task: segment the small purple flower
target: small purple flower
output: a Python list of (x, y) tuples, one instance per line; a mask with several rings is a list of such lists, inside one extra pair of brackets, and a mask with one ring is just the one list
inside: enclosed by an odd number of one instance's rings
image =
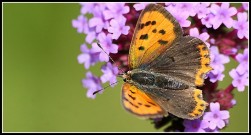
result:
[(189, 17), (189, 13), (187, 12), (182, 12), (182, 14), (180, 10), (175, 7), (177, 6), (170, 6), (166, 7), (166, 8), (176, 19), (179, 23), (181, 27), (189, 27), (191, 24), (192, 23), (188, 20), (186, 19)]
[(208, 128), (209, 124), (208, 121), (197, 119), (193, 120), (184, 120), (183, 124), (185, 127), (184, 133), (185, 132), (205, 132), (205, 129)]
[(78, 55), (78, 60), (79, 64), (84, 64), (86, 69), (90, 69), (88, 68), (93, 65), (99, 61), (98, 57), (99, 53), (95, 53), (92, 49), (88, 49), (86, 45), (84, 44), (82, 44), (80, 48), (80, 49), (82, 53), (83, 54)]
[(248, 85), (248, 74), (249, 73), (245, 72), (242, 74), (239, 73), (236, 69), (232, 69), (229, 73), (232, 78), (233, 78), (232, 85), (235, 87), (237, 87), (237, 90), (240, 92), (244, 91), (246, 85), (247, 87)]
[(125, 26), (126, 20), (126, 18), (122, 16), (116, 19), (112, 19), (110, 22), (110, 25), (112, 26), (108, 27), (108, 30), (111, 34), (112, 32), (112, 38), (114, 39), (118, 39), (121, 34), (127, 35), (129, 31), (130, 27), (129, 26)]
[(208, 77), (210, 78), (210, 82), (215, 83), (217, 81), (222, 81), (225, 76), (223, 73), (223, 71), (215, 69), (213, 70), (210, 72), (209, 71)]
[(203, 119), (204, 120), (209, 122), (209, 128), (213, 130), (217, 127), (221, 129), (225, 126), (225, 121), (223, 120), (229, 119), (230, 115), (229, 117), (229, 112), (226, 110), (222, 110), (221, 112), (220, 108), (220, 104), (217, 102), (215, 103), (210, 103), (210, 112), (205, 112)]
[(241, 13), (239, 13), (237, 14), (238, 20), (239, 21), (234, 21), (233, 23), (233, 27), (238, 30), (237, 36), (241, 39), (244, 37), (246, 37), (248, 40), (249, 36), (248, 28), (247, 13), (245, 12)]
[(218, 47), (214, 46), (211, 46), (210, 48), (210, 52), (211, 64), (210, 62), (211, 67), (215, 70), (218, 69), (216, 70), (224, 71), (224, 64), (228, 63), (229, 61), (230, 63), (230, 60), (228, 56), (224, 55), (219, 53)]
[[(188, 3), (184, 2), (182, 3), (176, 3), (175, 7), (177, 10), (178, 11), (185, 11), (188, 15), (189, 16), (195, 16), (196, 15), (195, 6), (196, 8), (199, 3)], [(179, 12), (179, 14), (181, 13), (184, 14), (182, 12)]]
[(213, 26), (214, 20), (214, 15), (211, 13), (210, 13), (206, 15), (206, 17), (201, 19), (202, 24), (206, 26), (207, 28), (211, 28)]
[(102, 30), (103, 29), (107, 29), (109, 25), (109, 22), (105, 20), (103, 13), (104, 12), (106, 8), (105, 4), (98, 4), (98, 5), (94, 7), (95, 8), (91, 10), (93, 10), (93, 16), (89, 21), (89, 27), (92, 28), (92, 27), (96, 28), (96, 33), (100, 33)]
[(208, 7), (210, 4), (211, 3), (200, 3), (199, 5), (198, 3), (194, 9), (195, 13), (196, 12), (199, 19), (204, 18), (207, 16), (208, 13), (209, 15), (210, 11)]
[(191, 29), (190, 30), (190, 36), (196, 37), (202, 40), (202, 42), (203, 40), (209, 49), (210, 45), (208, 42), (205, 41), (209, 39), (209, 34), (206, 32), (201, 33), (203, 34), (199, 34), (199, 30), (197, 28), (193, 28)]
[(99, 43), (103, 49), (103, 50), (96, 44), (98, 43), (93, 43), (92, 45), (94, 52), (98, 52), (100, 53), (99, 56), (99, 60), (102, 61), (108, 62), (109, 60), (109, 56), (107, 56), (111, 53), (117, 53), (118, 51), (118, 47), (117, 45), (112, 43), (112, 41), (111, 34), (105, 35), (106, 34), (102, 32), (98, 35), (98, 39)]
[(115, 65), (114, 67), (109, 61), (106, 65), (102, 66), (101, 70), (103, 73), (103, 74), (100, 78), (103, 84), (104, 83), (108, 81), (110, 82), (110, 84), (112, 87), (116, 85), (113, 84), (117, 81), (116, 77), (118, 73), (118, 69)]
[(223, 23), (227, 28), (231, 28), (233, 24), (233, 20), (231, 16), (235, 15), (237, 12), (236, 8), (234, 7), (230, 7), (229, 9), (229, 3), (222, 3), (221, 6), (219, 6), (216, 4), (212, 4), (210, 9), (211, 11), (215, 16), (214, 17), (213, 28), (216, 29)]
[(97, 38), (97, 34), (95, 28), (94, 27), (92, 28), (87, 27), (87, 29), (85, 33), (86, 34), (87, 34), (85, 39), (87, 43), (91, 44), (94, 40), (95, 39)]
[(218, 133), (220, 131), (218, 130), (220, 129), (216, 128), (213, 130), (209, 128), (206, 128), (205, 131), (208, 132), (214, 132)]
[(215, 82), (218, 80), (222, 81), (224, 77), (223, 71), (225, 70), (224, 64), (228, 63), (230, 60), (228, 56), (221, 54), (219, 52), (218, 48), (215, 46), (211, 46), (210, 49), (210, 55), (211, 61), (210, 66), (214, 69), (207, 75), (210, 77), (210, 81), (214, 83)]
[(88, 28), (88, 21), (86, 17), (82, 15), (79, 15), (77, 20), (72, 20), (72, 26), (75, 28), (77, 28), (78, 33), (86, 33), (86, 32)]
[[(87, 93), (87, 97), (90, 98), (94, 99), (96, 96), (97, 95), (93, 95), (93, 91), (94, 92), (98, 90), (101, 90), (102, 89), (101, 82), (99, 78), (95, 76), (93, 76), (91, 72), (87, 72), (86, 75), (86, 79), (83, 79), (82, 81), (83, 87), (87, 88), (88, 89)], [(100, 93), (102, 93), (103, 90), (99, 92)]]
[(92, 12), (94, 8), (97, 4), (95, 3), (89, 3), (81, 2), (80, 4), (82, 5), (81, 10), (81, 14), (92, 13)]
[(247, 2), (243, 2), (242, 5), (245, 10), (248, 11), (249, 7), (249, 3)]
[(236, 59), (239, 63), (238, 67), (236, 69), (239, 73), (243, 74), (244, 72), (248, 72), (248, 49), (246, 48), (243, 53), (244, 54), (240, 54), (236, 55), (235, 59), (236, 57)]
[(138, 11), (142, 10), (150, 3), (136, 3), (138, 4), (134, 4), (133, 6), (137, 12)]
[(108, 9), (108, 10), (103, 11), (104, 16), (106, 20), (113, 18), (115, 18), (115, 19), (120, 17), (129, 12), (130, 8), (127, 6), (125, 6), (125, 3), (107, 3), (106, 5)]

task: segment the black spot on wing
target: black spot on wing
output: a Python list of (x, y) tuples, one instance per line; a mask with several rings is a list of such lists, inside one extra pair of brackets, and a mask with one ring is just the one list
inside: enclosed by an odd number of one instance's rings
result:
[(144, 27), (144, 23), (140, 24), (140, 29), (143, 29)]
[(148, 34), (143, 34), (145, 35), (141, 35), (140, 38), (142, 40), (147, 40), (148, 38)]
[(161, 30), (158, 32), (163, 35), (167, 32), (166, 31), (162, 29), (163, 30)]
[(169, 41), (161, 40), (162, 39), (158, 40), (158, 43), (161, 45), (166, 45), (168, 42)]
[(149, 21), (145, 23), (145, 26), (147, 26), (151, 24), (151, 21)]
[(158, 31), (155, 29), (153, 29), (152, 32), (155, 33)]
[(128, 94), (129, 97), (134, 100), (137, 98), (132, 96), (133, 95)]
[(136, 93), (131, 90), (130, 91), (130, 92), (134, 94)]
[(141, 50), (141, 51), (145, 49), (143, 46), (141, 46), (137, 49), (140, 50)]
[(145, 107), (149, 107), (148, 108), (152, 106), (149, 106), (151, 105), (145, 104)]
[(152, 21), (151, 24), (151, 25), (155, 25), (156, 23), (156, 21)]
[(157, 105), (151, 102), (147, 101), (149, 104), (156, 106)]

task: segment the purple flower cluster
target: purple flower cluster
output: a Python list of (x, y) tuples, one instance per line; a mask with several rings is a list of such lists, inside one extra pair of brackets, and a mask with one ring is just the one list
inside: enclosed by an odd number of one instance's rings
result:
[[(169, 122), (172, 122), (164, 131), (206, 132), (218, 132), (229, 124), (228, 120), (230, 116), (228, 109), (232, 108), (237, 103), (232, 92), (236, 87), (239, 92), (243, 91), (248, 84), (248, 40), (249, 36), (248, 25), (248, 15), (249, 3), (242, 3), (241, 6), (236, 6), (231, 3), (198, 3), (175, 3), (167, 2), (165, 3), (158, 3), (165, 7), (177, 20), (183, 28), (184, 35), (190, 35), (198, 38), (205, 42), (210, 51), (210, 55), (211, 61), (210, 65), (213, 69), (207, 74), (207, 78), (205, 84), (202, 88), (205, 98), (210, 105), (210, 111), (204, 113), (201, 119), (189, 120), (166, 118), (154, 120), (155, 127), (158, 128)], [(101, 89), (103, 83), (109, 82), (112, 88), (117, 81), (116, 77), (119, 72), (117, 67), (112, 64), (121, 65), (123, 70), (128, 70), (127, 61), (128, 51), (135, 27), (140, 13), (149, 3), (80, 3), (81, 7), (81, 13), (78, 18), (72, 21), (72, 26), (77, 29), (77, 32), (84, 35), (85, 41), (80, 47), (81, 53), (77, 58), (79, 63), (84, 65), (86, 70), (100, 62), (107, 62), (100, 68), (103, 74), (99, 77), (95, 76), (88, 70), (86, 74), (86, 78), (82, 80), (83, 86), (88, 89), (87, 93), (87, 97), (91, 98), (95, 98), (94, 92)], [(228, 73), (233, 79), (225, 89), (218, 89), (218, 83), (224, 80), (225, 74), (225, 64), (233, 61), (237, 61), (239, 65)], [(109, 56), (113, 58), (115, 63), (110, 62)], [(97, 93), (102, 93), (102, 90)], [(231, 57), (233, 60), (229, 61)]]
[(236, 59), (239, 63), (238, 67), (236, 69), (232, 69), (229, 73), (229, 75), (233, 78), (232, 85), (235, 87), (237, 87), (237, 90), (241, 92), (242, 91), (244, 91), (246, 85), (247, 87), (248, 85), (248, 49), (246, 48), (243, 53), (244, 54), (239, 53), (241, 54), (236, 55)]
[[(130, 8), (123, 3), (80, 3), (81, 7), (81, 15), (79, 15), (77, 19), (72, 21), (72, 26), (77, 29), (78, 33), (82, 33), (86, 35), (85, 40), (86, 42), (82, 45), (80, 49), (82, 53), (78, 55), (78, 61), (80, 64), (84, 64), (85, 69), (89, 69), (92, 66), (99, 62), (109, 62), (109, 54), (114, 54), (118, 53), (118, 45), (114, 43), (113, 39), (118, 39), (122, 34), (127, 35), (130, 28), (129, 26), (126, 26), (126, 18), (123, 16), (129, 12)], [(91, 98), (95, 98), (95, 95), (93, 95), (93, 92), (102, 89), (101, 84), (110, 81), (111, 86), (116, 80), (116, 76), (118, 73), (118, 69), (110, 63), (108, 63), (102, 67), (103, 76), (98, 77), (94, 76), (89, 70), (86, 75), (86, 79), (83, 79), (83, 86), (88, 89), (87, 93), (87, 97)], [(88, 46), (92, 46), (89, 50)], [(100, 46), (96, 43), (99, 42)], [(91, 16), (93, 17), (88, 17), (88, 15)]]
[(217, 46), (212, 46), (210, 49), (210, 54), (211, 62), (210, 64), (213, 69), (208, 75), (210, 79), (211, 82), (222, 81), (225, 75), (224, 76), (223, 72), (225, 69), (224, 64), (228, 63), (230, 61), (229, 57), (223, 54), (220, 54)]

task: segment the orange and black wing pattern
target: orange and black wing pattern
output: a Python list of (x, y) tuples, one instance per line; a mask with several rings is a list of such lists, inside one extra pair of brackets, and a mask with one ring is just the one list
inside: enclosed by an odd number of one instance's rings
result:
[(141, 117), (142, 118), (153, 118), (162, 117), (166, 114), (164, 110), (151, 98), (145, 93), (144, 92), (133, 85), (128, 83), (124, 83), (122, 87), (122, 103), (125, 109), (134, 114)]
[(137, 23), (136, 26), (130, 47), (129, 54), (129, 68), (132, 69), (143, 67), (146, 64), (152, 61), (156, 58), (168, 48), (172, 45), (174, 41), (181, 37), (183, 34), (182, 30), (179, 24), (175, 19), (163, 6), (155, 4), (149, 4), (141, 13)]

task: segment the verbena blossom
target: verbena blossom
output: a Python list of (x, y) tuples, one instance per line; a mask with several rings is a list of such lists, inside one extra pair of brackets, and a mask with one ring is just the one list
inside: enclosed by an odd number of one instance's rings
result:
[(193, 120), (184, 120), (183, 125), (185, 126), (185, 130), (183, 131), (188, 132), (206, 132), (205, 129), (208, 128), (209, 124), (208, 121), (197, 119)]
[(207, 2), (208, 3), (200, 3), (195, 5), (197, 6), (193, 7), (192, 7), (195, 12), (197, 15), (199, 19), (205, 18), (210, 12), (210, 9), (207, 7), (211, 4)]
[(220, 130), (221, 129), (226, 125), (224, 120), (228, 119), (230, 116), (228, 111), (226, 110), (220, 110), (220, 105), (217, 101), (216, 103), (210, 103), (210, 112), (205, 112), (204, 117), (203, 115), (203, 120), (207, 121), (209, 122), (209, 126), (208, 127), (212, 130), (216, 129), (217, 126)]
[[(100, 90), (102, 89), (101, 84), (101, 82), (99, 78), (95, 76), (90, 72), (87, 72), (86, 74), (86, 78), (82, 80), (83, 86), (88, 89), (87, 93), (87, 97), (88, 97), (93, 99), (97, 96), (93, 94), (95, 91)], [(102, 93), (102, 91), (98, 92), (101, 93)]]
[(82, 33), (86, 32), (87, 26), (88, 28), (87, 23), (87, 18), (85, 16), (81, 15), (79, 15), (77, 20), (73, 20), (72, 23), (73, 27), (76, 28), (77, 28), (78, 33)]
[(249, 7), (249, 3), (247, 2), (243, 2), (242, 5), (245, 10), (248, 11)]
[(225, 64), (229, 62), (230, 61), (229, 57), (222, 54), (220, 54), (218, 47), (214, 46), (211, 46), (210, 51), (210, 55), (211, 61), (210, 65), (213, 69), (208, 75), (209, 77), (211, 82), (216, 82), (217, 80), (222, 81), (224, 77), (223, 72), (225, 70), (224, 65)]
[(196, 28), (191, 28), (190, 30), (190, 34), (189, 32), (190, 36), (196, 37), (202, 40), (203, 42), (204, 40), (204, 42), (207, 46), (209, 49), (210, 45), (207, 41), (209, 38), (209, 34), (206, 32), (201, 33), (203, 34), (199, 34), (199, 30)]
[(207, 27), (207, 28), (211, 28), (213, 26), (214, 20), (214, 15), (211, 13), (210, 13), (206, 15), (207, 16), (201, 19), (201, 23)]
[(242, 91), (244, 91), (246, 85), (247, 87), (248, 85), (248, 76), (247, 72), (243, 72), (241, 73), (235, 69), (232, 69), (229, 73), (230, 75), (233, 79), (232, 83), (234, 87), (237, 87), (237, 90), (241, 92)]
[(246, 37), (248, 40), (249, 35), (248, 37), (248, 23), (247, 18), (248, 16), (246, 12), (242, 13), (239, 13), (237, 14), (238, 20), (233, 22), (233, 27), (238, 30), (238, 33), (237, 34), (240, 39), (243, 39), (241, 38)]
[(104, 11), (104, 16), (106, 20), (114, 18), (116, 19), (117, 18), (123, 17), (123, 14), (125, 14), (129, 12), (130, 8), (127, 6), (125, 6), (125, 3), (107, 3), (106, 5), (108, 9)]
[(232, 16), (236, 14), (237, 12), (236, 8), (234, 7), (229, 7), (230, 4), (228, 3), (222, 3), (221, 6), (220, 6), (216, 4), (212, 4), (210, 9), (212, 14), (214, 14), (214, 19), (213, 17), (214, 22), (213, 24), (213, 28), (216, 29), (223, 23), (227, 28), (231, 28), (233, 24), (233, 20)]
[(236, 59), (239, 63), (238, 67), (236, 69), (239, 73), (243, 74), (244, 72), (248, 72), (248, 48), (246, 48), (243, 53), (243, 54), (240, 53), (236, 55), (235, 59), (236, 57)]
[(106, 65), (102, 66), (101, 70), (103, 73), (103, 74), (100, 79), (101, 79), (102, 83), (104, 83), (108, 81), (109, 81), (111, 86), (114, 86), (114, 84), (116, 81), (116, 77), (118, 73), (118, 67), (114, 66), (113, 66), (109, 61)]
[[(164, 131), (181, 132), (219, 132), (225, 127), (232, 122), (228, 120), (230, 116), (228, 110), (236, 105), (233, 92), (235, 88), (239, 91), (244, 91), (248, 83), (248, 39), (249, 35), (248, 26), (248, 17), (249, 3), (245, 2), (238, 6), (228, 3), (183, 3), (167, 2), (165, 3), (157, 3), (164, 6), (176, 19), (183, 28), (184, 35), (190, 35), (199, 38), (206, 43), (210, 50), (210, 57), (211, 61), (210, 65), (213, 69), (208, 73), (205, 81), (205, 85), (201, 87), (204, 99), (210, 104), (209, 108), (200, 119), (192, 120), (184, 120), (180, 118), (172, 117), (165, 117), (152, 120), (156, 129), (166, 126)], [(82, 34), (85, 41), (80, 48), (81, 53), (77, 57), (78, 62), (84, 65), (84, 68), (87, 69), (86, 76), (82, 81), (83, 87), (87, 89), (86, 97), (94, 99), (96, 96), (95, 92), (99, 90), (100, 95), (103, 91), (101, 85), (108, 82), (113, 87), (116, 83), (116, 77), (119, 73), (117, 65), (124, 71), (128, 71), (128, 52), (135, 27), (140, 13), (149, 3), (80, 3), (80, 14), (77, 18), (72, 20), (72, 26), (76, 29), (78, 33)], [(102, 74), (99, 76), (94, 75), (95, 73), (89, 72), (91, 68), (102, 62), (101, 69)], [(233, 61), (237, 61), (239, 65), (228, 72), (225, 71), (225, 64)], [(218, 84), (224, 81), (226, 76), (230, 76), (232, 80), (228, 82), (228, 86), (224, 88), (219, 88)], [(114, 64), (110, 59), (108, 55), (114, 59)]]
[(134, 10), (138, 11), (143, 10), (149, 3), (137, 3), (132, 6), (136, 9)]
[(85, 45), (87, 44), (82, 44), (80, 48), (80, 49), (82, 53), (79, 55), (78, 56), (78, 61), (80, 64), (84, 64), (86, 69), (89, 69), (89, 67), (94, 65), (95, 64), (99, 61), (99, 53), (92, 49), (90, 49)]
[(175, 18), (179, 23), (181, 27), (189, 27), (191, 24), (192, 23), (188, 20), (187, 20), (190, 14), (189, 15), (189, 11), (187, 12), (185, 12), (181, 14), (179, 13), (183, 11), (175, 6), (171, 5), (168, 6), (166, 8)]
[(110, 22), (110, 27), (108, 29), (109, 32), (112, 33), (112, 37), (113, 39), (117, 39), (119, 38), (121, 34), (127, 35), (130, 28), (129, 26), (125, 26), (126, 20), (126, 18), (122, 16), (116, 19), (112, 19)]

